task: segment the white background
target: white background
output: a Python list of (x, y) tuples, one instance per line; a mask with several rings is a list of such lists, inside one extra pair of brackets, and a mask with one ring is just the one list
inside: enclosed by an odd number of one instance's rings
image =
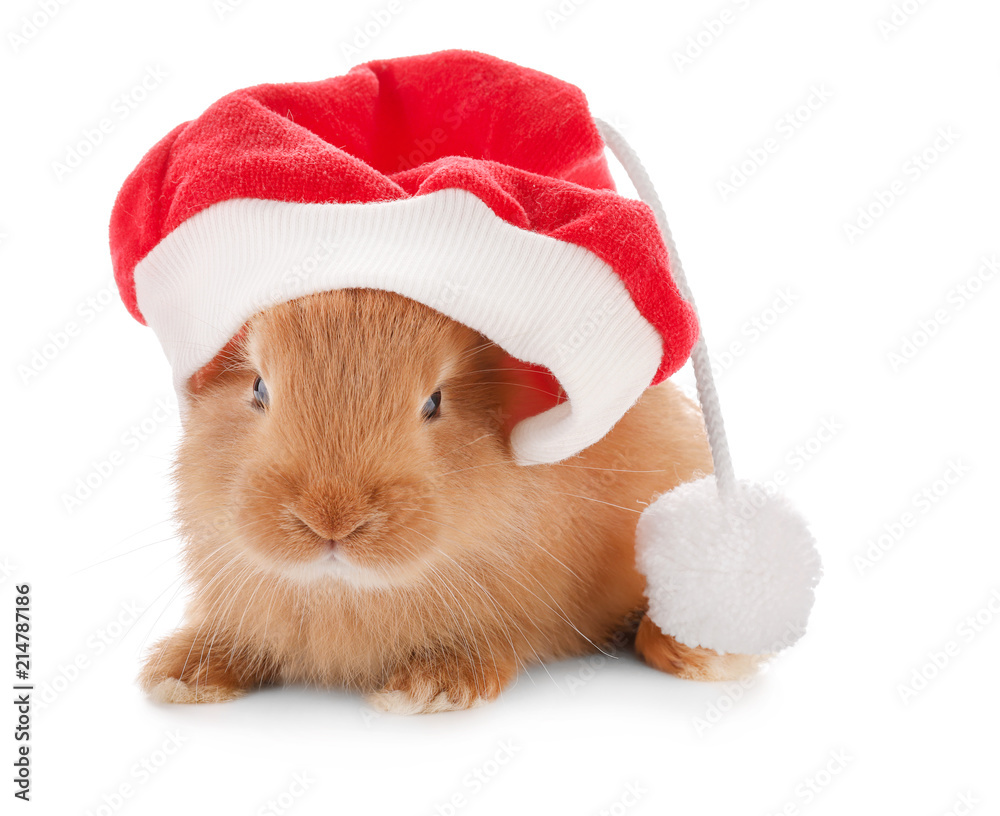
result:
[[(983, 261), (999, 257), (999, 7), (988, 0), (896, 4), (884, 0), (645, 3), (604, 0), (543, 3), (400, 0), (385, 26), (349, 56), (343, 48), (385, 3), (176, 0), (170, 3), (82, 2), (8, 0), (0, 17), (0, 264), (2, 268), (5, 441), (2, 683), (12, 685), (14, 584), (30, 581), (33, 610), (33, 800), (2, 811), (43, 813), (704, 814), (1000, 814), (997, 681), (1000, 668), (1000, 559), (996, 526), (997, 314), (1000, 285)], [(412, 718), (374, 715), (356, 696), (336, 691), (272, 690), (219, 706), (165, 707), (147, 702), (134, 683), (142, 649), (177, 622), (184, 600), (170, 515), (169, 463), (179, 432), (166, 364), (151, 332), (131, 320), (111, 289), (106, 227), (114, 195), (127, 174), (153, 142), (227, 92), (253, 83), (323, 79), (367, 59), (421, 53), (450, 47), (478, 49), (555, 74), (584, 88), (595, 114), (616, 122), (644, 158), (660, 190), (716, 357), (723, 403), (739, 476), (779, 479), (813, 524), (826, 567), (808, 635), (747, 686), (683, 682), (643, 667), (630, 655), (536, 667), (498, 702), (473, 711)], [(3, 798), (10, 803), (14, 713), (8, 705), (2, 742)], [(135, 93), (149, 70), (167, 74), (125, 117), (119, 97)], [(65, 500), (87, 476), (100, 485), (77, 507)], [(105, 117), (114, 125), (89, 151), (87, 133)], [(719, 186), (746, 160), (747, 177), (727, 192)], [(57, 171), (82, 142), (83, 159), (68, 174)], [(874, 216), (857, 235), (860, 208)]]

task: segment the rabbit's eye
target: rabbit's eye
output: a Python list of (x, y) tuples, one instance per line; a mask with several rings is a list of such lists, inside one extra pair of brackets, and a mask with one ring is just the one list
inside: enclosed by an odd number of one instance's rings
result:
[(428, 398), (423, 407), (422, 412), (423, 419), (431, 419), (436, 417), (440, 414), (441, 391), (437, 390)]
[(255, 380), (253, 386), (253, 397), (255, 405), (261, 408), (266, 408), (269, 404), (269, 394), (266, 385), (259, 375)]

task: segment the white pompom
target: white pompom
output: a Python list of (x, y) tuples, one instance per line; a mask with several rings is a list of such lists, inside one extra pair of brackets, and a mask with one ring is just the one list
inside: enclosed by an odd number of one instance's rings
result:
[(739, 481), (735, 502), (722, 502), (714, 475), (681, 485), (660, 497), (641, 514), (636, 534), (637, 564), (646, 577), (650, 616), (660, 629), (687, 646), (710, 648), (720, 653), (771, 654), (795, 642), (804, 632), (821, 572), (820, 560), (806, 522), (784, 497), (747, 481)]

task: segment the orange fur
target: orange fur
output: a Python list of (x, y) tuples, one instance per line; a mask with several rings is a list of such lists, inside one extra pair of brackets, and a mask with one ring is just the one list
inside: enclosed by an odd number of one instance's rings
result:
[[(373, 703), (388, 710), (427, 711), (466, 707), (497, 696), (523, 665), (585, 653), (616, 636), (645, 605), (643, 579), (634, 566), (634, 532), (639, 513), (654, 496), (712, 468), (699, 410), (669, 382), (649, 390), (603, 440), (562, 463), (522, 468), (512, 458), (506, 431), (530, 382), (500, 349), (477, 333), (418, 303), (388, 292), (359, 289), (316, 294), (271, 308), (250, 321), (245, 337), (191, 383), (192, 401), (175, 472), (187, 577), (193, 590), (184, 627), (155, 646), (142, 672), (142, 685), (157, 698), (181, 702), (228, 698), (255, 684), (271, 682), (348, 686), (369, 692)], [(682, 675), (705, 655), (702, 649), (662, 654), (669, 640), (644, 618), (637, 649), (651, 665)], [(251, 403), (252, 383), (259, 373), (269, 388), (270, 406), (262, 412)], [(419, 413), (428, 395), (441, 388), (441, 416), (427, 421)]]

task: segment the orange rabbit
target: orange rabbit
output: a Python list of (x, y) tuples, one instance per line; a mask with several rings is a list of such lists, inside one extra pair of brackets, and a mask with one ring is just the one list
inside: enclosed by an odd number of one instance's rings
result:
[(649, 389), (602, 440), (559, 464), (518, 465), (512, 456), (508, 431), (524, 411), (558, 399), (483, 335), (411, 299), (374, 289), (346, 289), (305, 296), (258, 313), (228, 348), (189, 382), (191, 403), (175, 473), (187, 578), (193, 590), (183, 626), (151, 649), (140, 682), (155, 700), (207, 703), (234, 698), (263, 683), (303, 683), (361, 689), (377, 709), (411, 713), (466, 708), (497, 697), (524, 665), (587, 653), (626, 630), (647, 663), (673, 674), (696, 679), (732, 679), (753, 670), (756, 658), (682, 646), (645, 617), (644, 579), (635, 568), (634, 533), (639, 514), (653, 497), (713, 468), (700, 410), (670, 382)]

